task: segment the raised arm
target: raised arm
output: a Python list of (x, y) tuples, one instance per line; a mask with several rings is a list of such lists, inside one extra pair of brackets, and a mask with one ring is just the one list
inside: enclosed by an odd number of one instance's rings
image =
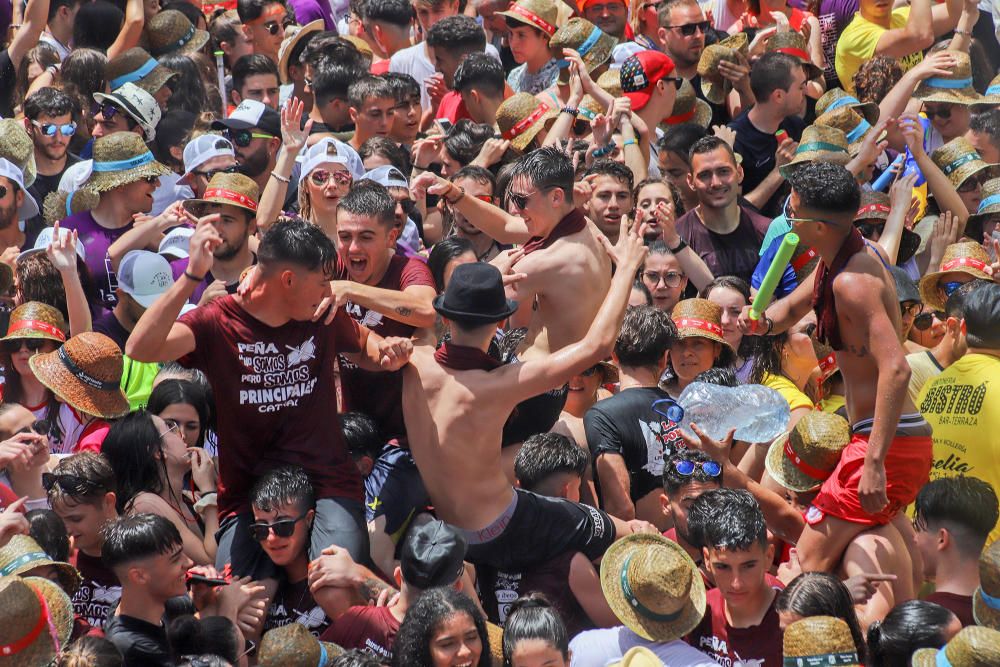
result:
[(544, 146), (558, 146), (563, 141), (568, 139), (572, 128), (577, 118), (575, 114), (567, 112), (566, 109), (578, 109), (584, 93), (581, 79), (578, 70), (579, 66), (575, 61), (570, 61), (569, 76), (569, 93), (566, 106), (558, 114), (546, 135)]
[(955, 29), (958, 25), (964, 10), (969, 3), (974, 9), (978, 4), (977, 0), (944, 0), (944, 2), (934, 4), (931, 9), (931, 19), (935, 38), (940, 37)]
[(908, 147), (927, 183), (928, 194), (933, 194), (940, 211), (950, 211), (958, 218), (963, 230), (965, 224), (969, 217), (971, 212), (966, 209), (965, 205), (951, 181), (926, 153), (923, 143), (923, 129), (915, 113), (906, 113), (900, 119), (900, 128)]
[(878, 242), (884, 251), (890, 264), (896, 264), (906, 219), (913, 204), (913, 186), (916, 180), (916, 173), (900, 177), (890, 188), (890, 213), (884, 224), (883, 230)]
[(117, 271), (119, 265), (125, 254), (132, 250), (141, 249), (156, 251), (165, 232), (169, 229), (185, 223), (188, 219), (185, 213), (182, 200), (169, 205), (160, 215), (153, 217), (136, 213), (133, 227), (120, 236), (109, 248), (108, 253), (113, 268)]
[(419, 328), (433, 327), (436, 316), (432, 303), (437, 291), (432, 287), (424, 285), (411, 285), (403, 290), (394, 290), (379, 288), (348, 280), (332, 281), (331, 286), (339, 302), (346, 300), (383, 314), (390, 319)]
[(282, 144), (277, 155), (274, 169), (261, 195), (256, 216), (258, 234), (262, 236), (281, 213), (281, 207), (287, 195), (290, 177), (297, 157), (305, 144), (313, 123), (311, 119), (307, 121), (304, 127), (300, 124), (305, 103), (293, 96), (280, 111), (281, 121)]
[[(877, 42), (874, 55), (881, 55), (893, 58), (902, 58), (915, 52), (922, 51), (932, 46), (935, 35), (935, 27), (932, 21), (931, 0), (913, 0), (910, 5), (909, 17), (904, 27), (887, 30), (882, 33)], [(947, 0), (951, 3), (962, 0)], [(954, 18), (957, 23), (958, 12)]]
[(107, 58), (112, 59), (139, 44), (144, 25), (144, 13), (143, 0), (126, 0), (124, 21), (119, 35), (115, 41), (107, 50)]
[(802, 282), (787, 296), (769, 305), (756, 323), (749, 319), (750, 306), (745, 306), (740, 316), (738, 324), (742, 332), (746, 335), (765, 335), (784, 332), (802, 319), (810, 309), (814, 282), (811, 276)]
[(758, 208), (763, 208), (764, 206), (781, 186), (785, 180), (780, 172), (780, 168), (788, 164), (794, 156), (798, 143), (792, 140), (786, 135), (775, 153), (775, 166), (771, 171), (745, 198)]
[(880, 121), (899, 117), (904, 112), (911, 101), (919, 107), (919, 100), (915, 100), (912, 96), (917, 85), (922, 81), (933, 76), (944, 76), (950, 74), (957, 63), (955, 56), (947, 51), (938, 51), (925, 57), (923, 61), (906, 72), (879, 103)]
[(715, 279), (710, 269), (701, 257), (688, 245), (678, 248), (683, 240), (676, 229), (676, 218), (672, 203), (660, 202), (654, 211), (654, 215), (662, 231), (662, 238), (666, 246), (673, 253), (685, 274), (694, 286), (700, 291), (709, 285)]
[(47, 255), (55, 268), (59, 271), (66, 295), (70, 332), (72, 336), (80, 333), (90, 331), (92, 327), (91, 313), (87, 297), (82, 286), (78, 269), (76, 248), (79, 241), (76, 229), (69, 234), (61, 235), (58, 221), (54, 223), (52, 241), (46, 250)]
[(425, 190), (431, 194), (444, 196), (449, 205), (460, 212), (486, 234), (501, 243), (517, 243), (522, 244), (528, 241), (531, 236), (526, 224), (522, 218), (508, 214), (498, 207), (474, 197), (467, 197), (458, 187), (430, 172), (423, 172), (414, 179), (412, 187), (417, 190)]
[[(17, 70), (25, 54), (38, 43), (39, 38), (47, 25), (49, 6), (49, 0), (29, 0), (25, 10), (21, 27), (17, 29), (7, 49), (9, 57), (15, 70)], [(15, 0), (14, 5), (19, 4), (19, 0)]]

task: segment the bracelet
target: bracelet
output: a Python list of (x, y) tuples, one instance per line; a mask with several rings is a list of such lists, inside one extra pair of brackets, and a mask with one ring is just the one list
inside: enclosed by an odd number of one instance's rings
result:
[(963, 30), (957, 28), (953, 30), (954, 34), (967, 36), (971, 37), (973, 35), (972, 31), (968, 30)]
[(217, 507), (217, 492), (211, 492), (203, 495), (201, 497), (193, 506), (195, 512), (200, 515), (209, 507)]
[(762, 315), (767, 323), (767, 329), (764, 333), (765, 336), (770, 335), (773, 329), (774, 323), (772, 319), (765, 314), (763, 312)]
[(273, 171), (269, 175), (278, 181), (287, 185), (290, 183), (290, 178), (281, 176)]
[(203, 282), (205, 280), (205, 276), (200, 277), (200, 278), (192, 274), (186, 269), (183, 271), (183, 276), (194, 282), (199, 283)]
[(577, 117), (579, 113), (579, 109), (575, 107), (566, 106), (561, 109), (561, 113), (565, 113), (569, 114), (574, 117)]
[(639, 143), (634, 139), (628, 139), (623, 142), (622, 146), (623, 148), (632, 145), (636, 145)]
[(458, 189), (460, 192), (459, 196), (453, 200), (448, 199), (445, 195), (445, 199), (449, 205), (453, 206), (463, 199), (465, 195), (464, 187), (459, 186), (455, 186), (452, 184), (448, 191), (449, 194), (453, 189)]
[(675, 254), (684, 249), (688, 247), (688, 244), (681, 238), (679, 242), (676, 247), (668, 247), (671, 253)]
[(605, 156), (609, 154), (614, 150), (615, 146), (614, 142), (610, 142), (610, 143), (600, 148), (596, 149), (593, 153), (593, 158), (600, 158)]

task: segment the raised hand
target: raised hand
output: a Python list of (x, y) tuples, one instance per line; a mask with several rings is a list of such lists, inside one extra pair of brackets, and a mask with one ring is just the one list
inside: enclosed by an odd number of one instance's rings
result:
[(217, 472), (212, 458), (204, 448), (193, 447), (187, 449), (191, 465), (192, 479), (195, 485), (201, 493), (211, 493), (216, 491)]
[(282, 144), (292, 155), (297, 155), (305, 145), (312, 127), (313, 121), (309, 118), (303, 128), (301, 121), (304, 109), (304, 102), (293, 96), (280, 111), (280, 115), (282, 138)]
[(12, 536), (18, 534), (25, 535), (29, 535), (29, 524), (23, 513), (27, 497), (20, 498), (9, 505), (0, 513), (0, 549), (8, 543)]
[(78, 231), (74, 230), (64, 234), (60, 233), (59, 221), (54, 223), (52, 240), (46, 249), (46, 254), (54, 266), (60, 273), (75, 272), (77, 268), (77, 256), (76, 251), (78, 240)]
[(223, 240), (213, 224), (221, 219), (221, 214), (211, 214), (196, 220), (196, 227), (189, 244), (189, 260), (187, 269), (188, 273), (198, 277), (205, 276), (211, 269), (214, 264), (214, 251), (222, 244)]
[(439, 155), (444, 137), (441, 135), (434, 135), (415, 141), (411, 149), (411, 153), (413, 164), (416, 168), (427, 169), (431, 164), (439, 161)]

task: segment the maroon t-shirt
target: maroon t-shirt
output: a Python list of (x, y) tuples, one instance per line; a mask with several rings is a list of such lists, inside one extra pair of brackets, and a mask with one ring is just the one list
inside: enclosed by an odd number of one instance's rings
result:
[(687, 212), (676, 221), (676, 228), (679, 235), (704, 261), (715, 276), (731, 275), (739, 277), (750, 283), (754, 271), (759, 261), (759, 250), (771, 221), (767, 218), (753, 211), (744, 205), (739, 205), (740, 221), (734, 232), (723, 235), (711, 231), (700, 221), (697, 208)]
[[(405, 428), (402, 407), (402, 372), (373, 372), (359, 368), (341, 356), (340, 362), (345, 404), (353, 410), (357, 410), (370, 416), (378, 423), (385, 438), (406, 446)], [(418, 259), (394, 255), (390, 260), (386, 273), (375, 287), (388, 290), (401, 291), (413, 285), (434, 287), (433, 277), (425, 263)], [(383, 337), (411, 337), (416, 327), (402, 323), (383, 314), (348, 301), (343, 308), (356, 322)], [(346, 270), (338, 260), (338, 278), (348, 280)]]
[(95, 628), (103, 628), (110, 614), (117, 605), (121, 596), (121, 585), (115, 574), (104, 565), (100, 557), (92, 557), (78, 550), (75, 565), (82, 578), (82, 583), (72, 598), (74, 613)]
[(707, 608), (702, 621), (688, 637), (688, 643), (707, 654), (723, 665), (753, 665), (757, 667), (783, 667), (782, 632), (778, 615), (773, 602), (759, 625), (746, 628), (733, 628), (726, 621), (723, 596), (720, 590), (716, 588), (707, 592)]
[(972, 597), (945, 592), (935, 592), (923, 598), (927, 601), (938, 604), (950, 610), (958, 617), (961, 622), (963, 627), (976, 625), (972, 610)]
[(401, 624), (391, 613), (388, 607), (376, 606), (356, 606), (350, 608), (333, 623), (319, 638), (323, 641), (332, 642), (345, 649), (367, 649), (386, 663), (392, 659), (395, 638)]
[(218, 418), (219, 466), (219, 507), (222, 517), (246, 510), (247, 492), (260, 475), (280, 465), (300, 465), (310, 477), (319, 498), (342, 497), (360, 500), (364, 497), (360, 476), (344, 445), (336, 407), (334, 360), (338, 352), (357, 352), (364, 348), (368, 334), (340, 309), (331, 324), (291, 321), (279, 327), (270, 327), (249, 314), (228, 295), (181, 316), (180, 321), (191, 329), (197, 342), (196, 350), (179, 360), (182, 365), (203, 370), (213, 389)]

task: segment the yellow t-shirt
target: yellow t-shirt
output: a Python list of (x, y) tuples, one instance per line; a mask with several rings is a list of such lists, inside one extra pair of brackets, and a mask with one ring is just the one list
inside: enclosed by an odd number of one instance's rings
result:
[[(878, 42), (886, 28), (863, 18), (859, 11), (841, 34), (837, 44), (835, 62), (836, 72), (844, 88), (853, 95), (855, 91), (853, 77), (863, 63), (872, 59), (875, 55)], [(894, 10), (891, 15), (890, 29), (899, 29), (905, 27), (910, 13), (910, 7), (903, 7)], [(918, 51), (897, 59), (904, 73), (922, 60), (922, 53)]]
[[(918, 408), (933, 429), (933, 452), (934, 460), (930, 474), (931, 479), (962, 475), (976, 477), (989, 483), (1000, 494), (1000, 390), (1000, 358), (982, 354), (967, 354), (927, 383), (919, 395)], [(1000, 538), (1000, 525), (992, 531), (988, 543)]]
[(920, 392), (926, 383), (938, 375), (944, 370), (930, 351), (923, 351), (905, 355), (911, 370), (911, 376), (908, 388), (908, 394), (911, 401), (917, 406)]
[(811, 409), (815, 408), (814, 404), (794, 383), (784, 376), (779, 375), (765, 374), (763, 378), (762, 385), (770, 388), (778, 392), (789, 404), (790, 410), (794, 410), (803, 407)]
[(822, 411), (830, 413), (837, 413), (837, 411), (846, 406), (846, 397), (843, 395), (837, 394), (833, 394), (820, 401), (817, 407)]

